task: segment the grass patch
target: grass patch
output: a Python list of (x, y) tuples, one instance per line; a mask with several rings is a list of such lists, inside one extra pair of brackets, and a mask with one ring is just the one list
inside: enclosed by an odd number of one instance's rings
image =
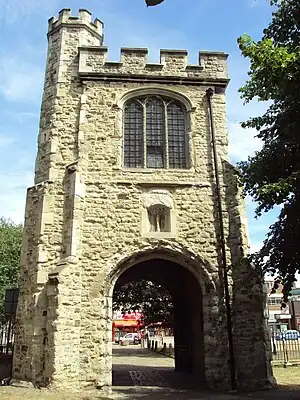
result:
[(295, 390), (300, 390), (300, 366), (291, 366), (286, 368), (282, 367), (275, 367), (273, 368), (273, 372), (278, 384), (284, 389)]

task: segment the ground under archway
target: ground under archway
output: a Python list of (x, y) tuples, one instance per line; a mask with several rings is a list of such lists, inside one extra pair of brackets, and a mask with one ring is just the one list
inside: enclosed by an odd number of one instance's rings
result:
[[(195, 275), (185, 267), (176, 262), (157, 257), (137, 263), (124, 271), (116, 281), (115, 288), (119, 287), (131, 281), (144, 280), (149, 280), (165, 287), (171, 294), (174, 307), (174, 327), (175, 361), (174, 370), (177, 372), (187, 374), (194, 378), (194, 381), (201, 385), (205, 382), (204, 344), (203, 325), (203, 316), (202, 293), (201, 287)], [(125, 351), (115, 347), (113, 352), (120, 355)], [(153, 359), (152, 371), (155, 371), (155, 364), (158, 360)], [(116, 366), (115, 364), (113, 370), (116, 377), (118, 375)], [(127, 354), (134, 354), (134, 349), (127, 350)], [(130, 361), (128, 361), (128, 377), (130, 366)], [(124, 379), (124, 364), (123, 366), (123, 381)], [(151, 365), (148, 365), (148, 369), (151, 369)], [(116, 385), (116, 379), (114, 379)]]

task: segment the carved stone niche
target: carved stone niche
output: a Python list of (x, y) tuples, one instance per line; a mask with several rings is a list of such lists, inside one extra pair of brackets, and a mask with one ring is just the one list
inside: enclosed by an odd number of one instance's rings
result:
[(152, 189), (142, 194), (142, 207), (141, 230), (141, 234), (145, 237), (176, 237), (176, 216), (174, 208), (173, 199), (172, 194), (168, 190), (162, 189)]

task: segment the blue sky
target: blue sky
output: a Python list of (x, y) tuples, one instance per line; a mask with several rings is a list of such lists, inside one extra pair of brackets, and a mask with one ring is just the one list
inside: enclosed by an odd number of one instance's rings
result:
[[(119, 60), (119, 47), (149, 47), (149, 57), (152, 62), (159, 61), (159, 48), (184, 49), (189, 50), (189, 63), (197, 63), (198, 50), (210, 50), (229, 52), (229, 70), (231, 81), (227, 91), (227, 103), (230, 156), (233, 162), (243, 160), (260, 146), (258, 139), (254, 138), (254, 132), (243, 130), (238, 124), (243, 120), (263, 112), (265, 105), (255, 102), (245, 107), (236, 90), (244, 83), (247, 76), (248, 62), (241, 57), (237, 44), (237, 37), (247, 32), (255, 39), (260, 39), (263, 28), (270, 22), (271, 9), (267, 0), (167, 0), (159, 6), (146, 8), (144, 0), (87, 0), (83, 1), (71, 0), (66, 1), (54, 0), (0, 0), (0, 207), (0, 216), (8, 217), (17, 222), (23, 222), (26, 188), (33, 184), (33, 177), (42, 89), (47, 46), (47, 20), (63, 8), (71, 8), (74, 16), (80, 8), (86, 8), (105, 23), (105, 43), (109, 48), (109, 56), (111, 60)], [(270, 224), (274, 221), (277, 214), (275, 209), (257, 220), (254, 219), (254, 204), (247, 198), (247, 211), (252, 250), (258, 249)]]

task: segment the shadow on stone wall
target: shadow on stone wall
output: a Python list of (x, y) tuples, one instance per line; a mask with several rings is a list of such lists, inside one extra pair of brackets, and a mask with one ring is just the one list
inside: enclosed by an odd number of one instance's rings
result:
[(1, 355), (0, 360), (0, 381), (1, 381), (5, 378), (11, 377), (12, 375), (12, 355)]
[[(223, 351), (228, 348), (227, 324), (226, 317), (226, 311), (224, 297), (223, 261), (222, 256), (222, 249), (221, 244), (219, 214), (217, 198), (218, 195), (217, 190), (214, 167), (213, 150), (212, 146), (211, 129), (209, 128), (207, 131), (206, 143), (207, 155), (206, 154), (208, 177), (210, 184), (213, 214), (213, 220), (216, 242), (216, 247), (218, 266), (218, 283), (216, 293), (218, 298), (214, 300), (213, 308), (217, 307), (219, 311), (218, 318), (213, 324), (213, 330), (212, 334), (220, 345), (218, 348), (223, 350), (218, 354), (214, 354), (215, 357), (219, 357), (220, 361), (223, 365), (222, 369), (218, 374), (218, 380), (223, 380), (224, 382), (228, 381), (228, 389), (230, 386), (230, 370), (229, 351)], [(205, 118), (207, 126), (210, 127), (210, 117), (206, 94), (202, 99), (202, 107), (205, 113)], [(222, 186), (222, 175), (220, 177), (220, 183)], [(217, 136), (216, 141), (217, 147), (219, 139)], [(220, 169), (219, 173), (221, 175), (222, 171)], [(219, 376), (223, 373), (223, 377)]]
[(223, 177), (224, 175), (226, 205), (229, 225), (229, 234), (227, 240), (227, 245), (230, 250), (232, 263), (231, 267), (232, 291), (232, 316), (235, 358), (237, 370), (237, 382), (239, 387), (245, 389), (251, 389), (274, 386), (275, 382), (272, 372), (271, 363), (271, 351), (269, 335), (265, 315), (267, 297), (263, 282), (263, 276), (257, 272), (246, 258), (248, 247), (246, 226), (243, 225), (242, 217), (245, 211), (244, 202), (241, 191), (241, 185), (239, 181), (238, 170), (225, 160), (223, 163)]

